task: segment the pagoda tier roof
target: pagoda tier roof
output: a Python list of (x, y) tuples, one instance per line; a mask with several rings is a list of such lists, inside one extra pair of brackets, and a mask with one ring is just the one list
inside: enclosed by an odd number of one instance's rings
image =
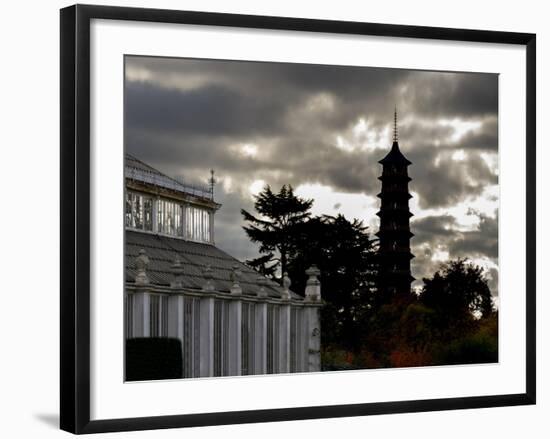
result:
[(377, 212), (376, 211), (376, 215), (380, 217), (385, 216), (392, 216), (396, 218), (403, 216), (404, 212), (408, 214), (409, 218), (415, 215), (406, 208), (398, 208), (384, 207), (384, 208)]
[(400, 228), (398, 229), (380, 229), (375, 235), (379, 237), (384, 236), (398, 235), (407, 234), (411, 239), (414, 235), (415, 236), (409, 229), (405, 228)]
[(393, 190), (391, 191), (387, 191), (381, 192), (376, 195), (379, 198), (384, 198), (388, 199), (404, 197), (402, 196), (407, 195), (407, 199), (410, 199), (414, 197), (407, 191), (401, 191)]
[(379, 161), (380, 164), (385, 165), (399, 165), (408, 166), (412, 164), (401, 152), (397, 141), (393, 141), (392, 147), (390, 151), (384, 158)]
[(403, 174), (386, 174), (378, 177), (378, 180), (389, 183), (399, 181), (397, 182), (402, 182), (404, 181), (409, 182), (413, 179), (407, 175)]

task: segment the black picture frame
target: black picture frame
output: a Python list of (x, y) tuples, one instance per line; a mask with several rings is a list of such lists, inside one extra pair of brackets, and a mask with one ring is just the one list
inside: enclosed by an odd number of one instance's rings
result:
[[(535, 34), (322, 20), (117, 7), (77, 5), (61, 9), (60, 32), (61, 137), (60, 154), (61, 178), (61, 233), (60, 350), (60, 427), (75, 434), (230, 424), (299, 420), (330, 417), (341, 417), (535, 404), (536, 396), (535, 243), (535, 233), (536, 58), (536, 38)], [(188, 414), (121, 419), (90, 420), (90, 135), (90, 22), (94, 19), (120, 20), (314, 32), (475, 42), (511, 44), (526, 46), (526, 161), (527, 165), (526, 220), (526, 392), (515, 394), (404, 401), (291, 408), (215, 413)]]

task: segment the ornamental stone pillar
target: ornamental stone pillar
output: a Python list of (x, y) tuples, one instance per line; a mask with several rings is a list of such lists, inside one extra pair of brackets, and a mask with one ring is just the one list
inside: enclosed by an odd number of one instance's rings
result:
[(305, 294), (306, 301), (313, 302), (320, 302), (321, 298), (321, 285), (318, 277), (320, 274), (320, 270), (314, 265), (305, 271), (308, 278), (306, 285)]
[(307, 331), (306, 335), (307, 339), (307, 372), (313, 372), (320, 371), (321, 369), (320, 349), (321, 339), (319, 307), (315, 306), (307, 306), (305, 309), (305, 314), (307, 325)]
[(290, 300), (290, 291), (291, 281), (288, 275), (289, 274), (285, 272), (283, 276), (282, 282), (283, 284), (283, 290), (281, 298), (284, 300)]
[(171, 337), (177, 338), (183, 343), (183, 335), (184, 324), (183, 320), (184, 312), (184, 301), (183, 295), (174, 294), (168, 296), (168, 336)]
[(136, 259), (136, 272), (135, 282), (136, 288), (132, 295), (131, 306), (133, 317), (133, 324), (132, 333), (133, 337), (150, 337), (150, 315), (149, 311), (150, 307), (150, 297), (148, 287), (150, 282), (146, 271), (150, 262), (144, 249), (140, 249), (138, 257)]
[[(168, 336), (179, 339), (183, 348), (184, 342), (184, 296), (181, 294), (170, 294), (168, 297)], [(173, 273), (173, 278), (170, 284), (170, 287), (175, 290), (181, 290), (183, 287), (183, 278), (184, 268), (180, 258), (177, 254), (169, 270)], [(182, 369), (184, 369), (186, 359), (183, 359)]]
[(170, 286), (175, 289), (179, 289), (183, 288), (183, 280), (184, 268), (178, 255), (176, 257), (171, 267), (171, 271), (174, 276)]
[(233, 265), (232, 271), (230, 275), (230, 280), (232, 283), (232, 285), (230, 289), (230, 293), (233, 295), (238, 296), (242, 294), (242, 289), (240, 286), (240, 282), (241, 272), (239, 269), (238, 265)]
[[(255, 333), (254, 350), (255, 354), (254, 361), (255, 367), (254, 374), (267, 374), (267, 304), (264, 300), (255, 304)], [(260, 287), (256, 295), (261, 298), (267, 298), (268, 294), (266, 288), (268, 281), (265, 276), (258, 276), (257, 283)]]
[(297, 309), (298, 319), (297, 331), (299, 335), (297, 339), (298, 346), (297, 349), (298, 354), (297, 361), (298, 372), (307, 372), (308, 370), (309, 355), (308, 352), (308, 341), (309, 337), (308, 330), (308, 324), (306, 316), (306, 308), (302, 307)]
[(290, 312), (291, 306), (288, 304), (284, 304), (279, 306), (279, 320), (278, 324), (279, 338), (279, 356), (278, 373), (286, 373), (290, 372)]
[(242, 370), (241, 367), (241, 350), (242, 352), (241, 340), (242, 300), (236, 298), (232, 300), (229, 300), (228, 307), (228, 374), (231, 376), (241, 375)]
[(203, 276), (205, 280), (205, 281), (202, 287), (202, 290), (206, 292), (212, 292), (215, 290), (215, 286), (213, 282), (213, 271), (210, 264), (207, 264), (203, 270)]
[(150, 336), (150, 315), (149, 311), (150, 305), (150, 296), (147, 288), (138, 288), (132, 294), (132, 302), (131, 308), (133, 316), (133, 323), (132, 334), (133, 338), (148, 337)]
[(312, 266), (305, 272), (309, 277), (307, 281), (305, 293), (305, 299), (306, 305), (304, 311), (304, 315), (307, 329), (306, 336), (307, 367), (306, 371), (313, 372), (321, 370), (321, 359), (320, 355), (321, 339), (320, 313), (321, 297), (321, 284), (317, 277), (320, 275), (320, 271), (316, 266)]
[(135, 279), (135, 284), (141, 286), (149, 284), (149, 279), (146, 272), (148, 266), (150, 262), (145, 250), (144, 249), (140, 249), (138, 257), (136, 259), (136, 269), (137, 273)]
[(214, 373), (214, 298), (211, 297), (201, 298), (200, 307), (200, 368), (199, 372), (201, 377), (212, 377)]
[(264, 276), (261, 275), (257, 277), (257, 283), (260, 287), (256, 295), (260, 298), (267, 298), (268, 296), (267, 290), (266, 288), (268, 284), (268, 279)]

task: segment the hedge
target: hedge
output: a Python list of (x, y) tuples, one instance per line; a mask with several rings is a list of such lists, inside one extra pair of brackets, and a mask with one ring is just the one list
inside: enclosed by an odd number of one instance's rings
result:
[(174, 338), (135, 338), (126, 340), (126, 381), (155, 380), (181, 378), (183, 377), (182, 364), (182, 349), (181, 340)]

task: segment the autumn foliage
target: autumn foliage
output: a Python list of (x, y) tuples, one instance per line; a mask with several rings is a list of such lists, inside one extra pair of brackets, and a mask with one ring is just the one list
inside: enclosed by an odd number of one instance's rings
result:
[(350, 355), (342, 352), (337, 363), (333, 362), (335, 346), (328, 347), (333, 356), (324, 356), (326, 369), (333, 370), (362, 368), (407, 367), (460, 364), (489, 363), (498, 361), (498, 313), (493, 307), (489, 289), (482, 269), (463, 259), (459, 259), (442, 265), (440, 269), (432, 278), (424, 279), (424, 287), (419, 295), (396, 296), (370, 308), (361, 324), (362, 328), (357, 351)]

